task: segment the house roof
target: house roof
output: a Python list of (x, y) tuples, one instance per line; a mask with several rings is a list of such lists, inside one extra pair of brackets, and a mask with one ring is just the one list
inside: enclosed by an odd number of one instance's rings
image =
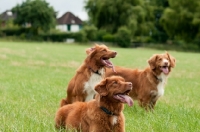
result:
[(57, 23), (60, 24), (76, 24), (81, 25), (83, 23), (81, 19), (77, 17), (73, 14), (70, 12), (66, 12), (64, 15), (57, 19)]
[(0, 19), (6, 21), (10, 19), (15, 19), (16, 18), (16, 14), (13, 14), (12, 11), (8, 10), (7, 10), (1, 14), (0, 15)]

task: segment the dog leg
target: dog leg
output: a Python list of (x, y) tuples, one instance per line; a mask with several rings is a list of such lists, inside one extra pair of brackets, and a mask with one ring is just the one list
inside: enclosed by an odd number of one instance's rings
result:
[(138, 100), (139, 105), (147, 111), (152, 111), (153, 110), (157, 100), (157, 91), (153, 90), (152, 90), (149, 95), (150, 96), (146, 96), (140, 97), (139, 102)]
[(147, 111), (148, 111), (149, 107), (149, 105), (148, 101), (147, 101), (143, 99), (139, 99), (138, 104), (139, 102), (139, 106), (143, 108)]
[(150, 95), (151, 99), (150, 100), (150, 105), (149, 108), (150, 106), (153, 110), (155, 106), (158, 98), (158, 92), (155, 90), (151, 90)]

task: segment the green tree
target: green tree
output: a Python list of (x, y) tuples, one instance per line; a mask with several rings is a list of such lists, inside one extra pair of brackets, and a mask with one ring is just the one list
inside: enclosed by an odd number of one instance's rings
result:
[(151, 9), (149, 12), (153, 14), (153, 21), (154, 27), (152, 31), (151, 37), (153, 38), (154, 42), (166, 42), (166, 41), (168, 38), (168, 36), (166, 32), (160, 22), (160, 18), (161, 18), (165, 9), (165, 8), (169, 7), (169, 5), (168, 0), (153, 0), (149, 1), (148, 7), (149, 5)]
[(116, 35), (116, 42), (120, 47), (124, 47), (125, 48), (130, 46), (131, 44), (131, 40), (130, 35), (131, 33), (129, 29), (126, 28), (128, 27), (120, 27), (117, 32)]
[(126, 26), (131, 30), (131, 34), (132, 36), (136, 34), (136, 35), (147, 34), (149, 33), (150, 24), (145, 22), (149, 22), (147, 19), (148, 12), (144, 8), (144, 4), (143, 0), (94, 0), (88, 0), (85, 7), (90, 17), (90, 22), (95, 25), (98, 29), (104, 29), (111, 33), (115, 33), (117, 32), (119, 27)]
[(54, 7), (49, 6), (49, 2), (48, 4), (45, 0), (26, 0), (20, 5), (18, 5), (11, 10), (16, 13), (17, 13), (17, 16), (15, 20), (14, 19), (14, 23), (19, 25), (23, 27), (24, 27), (28, 24), (30, 27), (30, 28), (34, 34), (38, 34), (39, 29), (40, 30), (44, 31), (48, 31), (53, 27), (55, 26), (55, 22), (56, 18), (55, 12), (53, 8)]
[(190, 41), (194, 39), (198, 33), (199, 32), (200, 18), (199, 12), (200, 10), (200, 1), (198, 0), (169, 0), (169, 7), (165, 9), (163, 16), (162, 16), (160, 21), (162, 24), (168, 35), (173, 39), (177, 39), (181, 40)]

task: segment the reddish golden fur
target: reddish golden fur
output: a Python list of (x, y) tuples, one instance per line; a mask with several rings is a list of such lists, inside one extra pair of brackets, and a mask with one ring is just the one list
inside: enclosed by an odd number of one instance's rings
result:
[[(83, 132), (125, 132), (125, 119), (123, 114), (124, 104), (119, 100), (114, 98), (115, 95), (123, 95), (129, 98), (131, 98), (130, 97), (126, 95), (132, 88), (132, 84), (129, 82), (125, 82), (125, 80), (121, 77), (117, 76), (114, 76), (103, 79), (95, 88), (97, 92), (96, 98), (88, 102), (74, 102), (76, 103), (66, 105), (58, 109), (58, 110), (55, 117), (55, 127), (59, 129), (60, 128), (65, 128), (68, 130), (72, 129), (75, 130)], [(110, 111), (114, 113), (114, 115), (109, 115), (103, 111), (100, 107), (103, 107)]]
[[(62, 99), (60, 103), (60, 106), (67, 105), (65, 104), (70, 104), (77, 101), (87, 101), (91, 99), (94, 93), (95, 95), (94, 86), (102, 80), (105, 76), (105, 67), (110, 66), (108, 67), (112, 67), (112, 65), (103, 63), (103, 60), (108, 60), (105, 62), (108, 62), (109, 58), (113, 58), (115, 57), (117, 53), (114, 51), (109, 50), (107, 46), (103, 45), (95, 45), (95, 47), (91, 48), (86, 50), (87, 56), (83, 63), (78, 69), (75, 75), (71, 80), (68, 85), (67, 91), (67, 95), (66, 99)], [(91, 80), (91, 81), (89, 80), (90, 78)]]
[[(116, 75), (120, 75), (121, 76), (127, 81), (128, 81), (132, 82), (133, 86), (133, 88), (131, 92), (130, 91), (130, 95), (133, 99), (138, 100), (140, 106), (141, 106), (148, 110), (149, 109), (153, 109), (155, 105), (158, 98), (164, 94), (164, 84), (166, 83), (168, 74), (171, 72), (171, 68), (175, 68), (175, 59), (167, 53), (163, 54), (156, 54), (151, 57), (148, 61), (149, 65), (150, 66), (143, 70), (125, 68), (121, 67), (115, 67), (116, 73), (111, 72), (108, 68), (106, 71), (106, 76)], [(161, 71), (162, 66), (166, 66), (165, 70), (166, 74), (164, 74), (162, 70)], [(164, 62), (163, 64), (163, 60), (165, 60)]]

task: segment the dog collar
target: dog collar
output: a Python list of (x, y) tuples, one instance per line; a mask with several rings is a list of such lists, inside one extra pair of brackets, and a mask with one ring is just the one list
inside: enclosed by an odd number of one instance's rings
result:
[(162, 82), (162, 78), (158, 78), (155, 74), (154, 76), (158, 82), (159, 81)]
[(104, 111), (106, 114), (111, 115), (116, 115), (114, 113), (105, 108), (106, 107), (101, 106), (100, 109)]
[(92, 72), (101, 76), (101, 72), (100, 74), (98, 70), (96, 71), (95, 72), (92, 68), (88, 67)]
[(162, 78), (160, 78), (156, 77), (157, 80), (161, 82), (162, 82)]

